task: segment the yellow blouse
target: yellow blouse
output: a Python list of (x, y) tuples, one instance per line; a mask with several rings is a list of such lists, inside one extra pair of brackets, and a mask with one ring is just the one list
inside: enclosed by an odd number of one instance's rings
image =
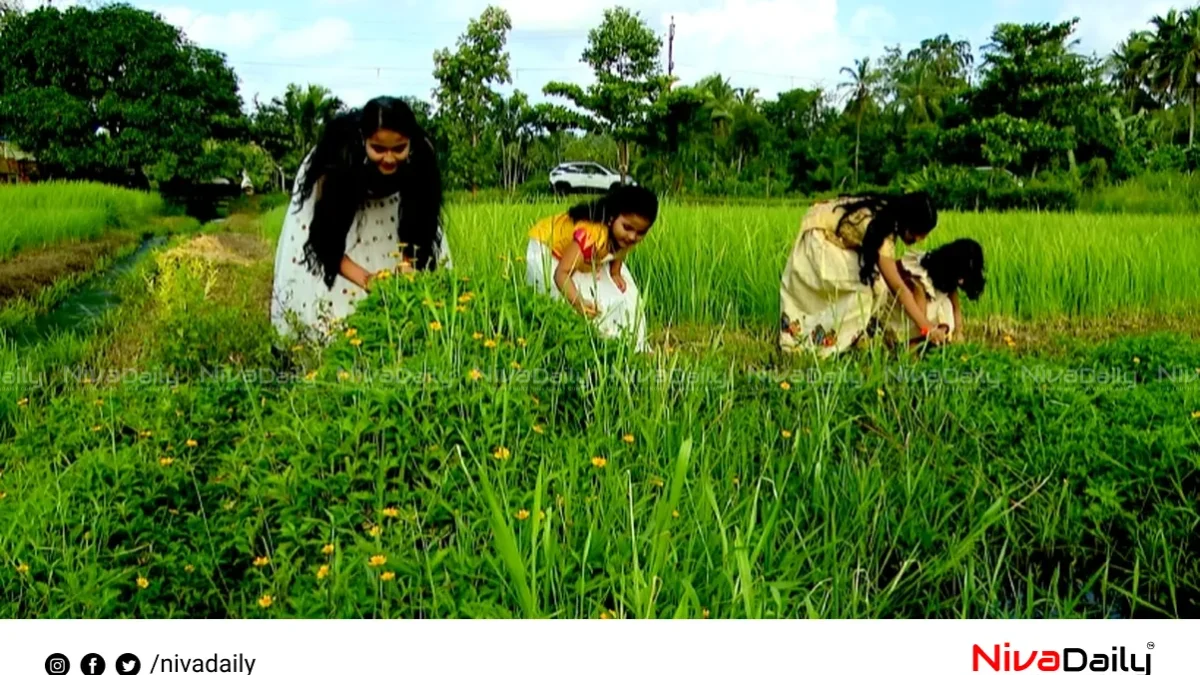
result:
[(601, 262), (611, 254), (610, 235), (608, 228), (602, 224), (586, 221), (575, 222), (565, 213), (540, 220), (529, 232), (529, 237), (541, 242), (550, 248), (555, 258), (561, 258), (572, 242), (578, 244), (583, 254), (584, 260), (589, 263)]
[[(855, 200), (851, 197), (816, 203), (807, 212), (802, 223), (801, 231), (817, 230), (830, 242), (845, 250), (856, 250), (861, 247), (872, 218), (870, 210), (865, 208), (858, 211), (842, 222), (845, 212), (843, 207)], [(895, 259), (895, 235), (885, 239), (879, 250), (880, 256)]]

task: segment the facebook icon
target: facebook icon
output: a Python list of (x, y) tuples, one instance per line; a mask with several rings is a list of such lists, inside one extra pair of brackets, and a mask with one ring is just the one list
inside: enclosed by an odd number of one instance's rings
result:
[(88, 675), (103, 675), (106, 668), (106, 664), (104, 660), (99, 654), (92, 653), (84, 656), (80, 663), (82, 672)]

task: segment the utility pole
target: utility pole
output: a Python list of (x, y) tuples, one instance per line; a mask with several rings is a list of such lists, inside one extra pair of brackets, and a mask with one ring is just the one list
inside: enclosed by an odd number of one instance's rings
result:
[(669, 77), (673, 76), (674, 65), (673, 54), (673, 47), (675, 36), (675, 22), (672, 14), (669, 30), (668, 64), (668, 73)]

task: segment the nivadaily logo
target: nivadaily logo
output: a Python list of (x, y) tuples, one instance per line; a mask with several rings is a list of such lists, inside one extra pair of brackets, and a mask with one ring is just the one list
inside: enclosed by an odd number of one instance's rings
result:
[(1080, 648), (1067, 648), (1059, 650), (1035, 650), (1027, 652), (1011, 649), (1010, 643), (1005, 642), (1002, 647), (998, 644), (986, 649), (977, 644), (973, 646), (972, 657), (973, 671), (1010, 672), (1021, 672), (1035, 669), (1042, 672), (1136, 672), (1151, 675), (1151, 654), (1130, 654), (1125, 647), (1112, 647), (1112, 654), (1092, 653)]

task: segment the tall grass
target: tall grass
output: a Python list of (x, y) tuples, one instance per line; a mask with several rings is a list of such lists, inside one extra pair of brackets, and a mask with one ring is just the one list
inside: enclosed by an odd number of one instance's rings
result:
[(1080, 206), (1083, 210), (1100, 213), (1184, 214), (1200, 214), (1200, 173), (1183, 174), (1175, 172), (1162, 172), (1145, 174), (1116, 185), (1101, 187), (1081, 196)]
[[(1061, 317), (1102, 317), (1109, 314), (1191, 312), (1200, 306), (1200, 286), (1194, 282), (1200, 257), (1200, 227), (1187, 218), (1149, 215), (1124, 215), (948, 212), (922, 249), (927, 250), (961, 236), (977, 239), (985, 250), (988, 285), (982, 300), (964, 310), (969, 314), (1006, 316), (1021, 319)], [(727, 208), (666, 205), (646, 241), (631, 254), (628, 266), (647, 298), (653, 319), (661, 323), (700, 322), (731, 322), (740, 326), (769, 327), (777, 321), (779, 280), (804, 213), (803, 209), (767, 206)], [(525, 273), (516, 258), (524, 254), (527, 230), (536, 220), (564, 208), (564, 204), (549, 203), (538, 205), (452, 205), (448, 212), (448, 234), (456, 261), (468, 267), (496, 272), (515, 261), (518, 276)]]
[(140, 192), (94, 183), (43, 183), (31, 185), (0, 186), (0, 259), (10, 256), (22, 249), (68, 240), (95, 239), (108, 229), (136, 227), (163, 210), (163, 201), (157, 193)]

